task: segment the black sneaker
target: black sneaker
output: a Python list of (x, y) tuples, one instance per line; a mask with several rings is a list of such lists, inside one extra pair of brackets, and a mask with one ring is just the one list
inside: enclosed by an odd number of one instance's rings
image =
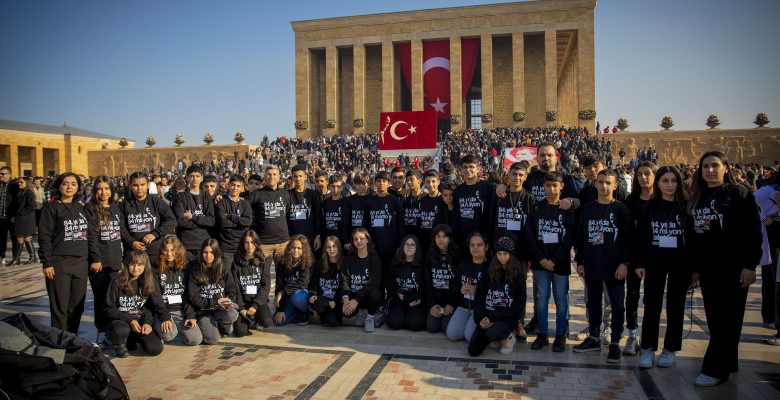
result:
[(619, 363), (621, 359), (621, 351), (620, 347), (617, 343), (613, 343), (609, 345), (609, 349), (607, 358), (607, 362), (610, 363)]
[(538, 322), (536, 316), (533, 316), (529, 322), (524, 326), (525, 331), (529, 334), (533, 334), (538, 333)]
[(124, 344), (116, 344), (118, 345), (113, 345), (114, 350), (117, 358), (125, 358), (129, 356), (129, 352), (127, 346)]
[(541, 335), (539, 335), (534, 341), (531, 345), (531, 349), (534, 350), (539, 350), (543, 349), (543, 347), (548, 345), (549, 343), (547, 336)]
[(552, 346), (553, 352), (564, 352), (566, 348), (566, 342), (567, 340), (565, 336), (561, 337), (556, 337), (554, 341)]
[(599, 339), (589, 336), (581, 343), (577, 345), (573, 346), (573, 352), (578, 353), (592, 352), (601, 350), (601, 345)]

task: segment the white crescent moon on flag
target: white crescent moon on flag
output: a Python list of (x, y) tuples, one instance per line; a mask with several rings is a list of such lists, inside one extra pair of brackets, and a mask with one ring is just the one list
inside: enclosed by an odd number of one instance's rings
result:
[(408, 135), (401, 137), (397, 136), (395, 132), (396, 127), (400, 124), (405, 124), (409, 125), (404, 121), (398, 121), (394, 123), (393, 123), (390, 128), (390, 134), (393, 139), (400, 141), (408, 137)]
[(430, 70), (436, 68), (443, 68), (450, 72), (450, 60), (446, 58), (442, 57), (434, 57), (425, 61), (423, 65), (423, 76)]

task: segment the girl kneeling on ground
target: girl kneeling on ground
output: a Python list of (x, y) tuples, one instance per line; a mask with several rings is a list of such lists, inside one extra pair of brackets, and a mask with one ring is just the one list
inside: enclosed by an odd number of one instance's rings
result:
[(375, 331), (374, 320), (374, 315), (383, 301), (383, 296), (380, 290), (381, 271), (382, 271), (381, 261), (373, 247), (370, 236), (365, 228), (356, 228), (352, 235), (352, 245), (353, 253), (347, 255), (344, 259), (341, 271), (342, 277), (342, 283), (341, 290), (343, 306), (342, 311), (345, 318), (356, 316), (361, 309), (365, 309), (366, 315), (364, 323), (364, 332), (371, 332)]
[(264, 259), (260, 244), (259, 236), (252, 230), (248, 230), (241, 236), (241, 243), (231, 268), (234, 280), (241, 294), (237, 296), (240, 317), (234, 324), (236, 336), (242, 337), (250, 334), (249, 328), (269, 328), (272, 324), (272, 314), (268, 301), (271, 285), (271, 273), (270, 269), (271, 259)]
[(342, 247), (340, 240), (334, 236), (329, 236), (325, 239), (323, 256), (319, 259), (310, 283), (309, 299), (309, 303), (318, 315), (322, 326), (337, 326), (341, 324), (343, 306), (340, 295), (341, 281)]
[(450, 340), (457, 341), (465, 338), (469, 343), (476, 327), (473, 315), (473, 301), (476, 294), (477, 286), (486, 273), (490, 261), (487, 254), (488, 246), (487, 240), (477, 231), (468, 236), (467, 242), (469, 246), (469, 251), (471, 256), (461, 261), (458, 265), (455, 281), (452, 286), (455, 294), (458, 298), (457, 306), (446, 329), (446, 335)]
[(199, 258), (195, 263), (190, 275), (188, 286), (188, 298), (197, 318), (197, 324), (187, 324), (184, 329), (200, 329), (204, 344), (217, 344), (221, 338), (220, 330), (227, 335), (233, 331), (233, 324), (238, 318), (236, 299), (237, 291), (235, 283), (231, 276), (223, 265), (219, 243), (215, 239), (211, 238), (204, 241), (199, 254)]
[(423, 302), (424, 294), (423, 252), (416, 237), (408, 234), (401, 242), (401, 246), (396, 253), (390, 271), (390, 278), (388, 282), (388, 295), (390, 302), (387, 322), (389, 329), (407, 329), (413, 331), (418, 331), (424, 329), (426, 324), (426, 308)]
[(308, 239), (303, 235), (294, 235), (290, 239), (279, 266), (276, 270), (276, 281), (274, 306), (276, 306), (276, 312), (274, 316), (274, 322), (278, 325), (284, 325), (296, 320), (299, 325), (307, 325), (309, 316), (308, 307), (308, 289), (311, 271), (314, 261)]

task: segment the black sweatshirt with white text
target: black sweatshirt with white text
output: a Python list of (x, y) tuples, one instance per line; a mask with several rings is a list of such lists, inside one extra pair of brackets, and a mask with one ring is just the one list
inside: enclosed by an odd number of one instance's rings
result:
[(309, 241), (309, 245), (313, 247), (314, 238), (318, 235), (321, 202), (320, 201), (320, 195), (312, 189), (305, 188), (303, 192), (299, 192), (294, 189), (289, 191), (291, 200), (290, 212), (288, 214), (288, 227), (290, 235), (301, 234), (307, 237)]
[(88, 223), (83, 206), (80, 202), (76, 201), (69, 203), (64, 203), (60, 201), (46, 203), (42, 208), (38, 231), (39, 251), (39, 256), (43, 269), (53, 265), (51, 260), (64, 257), (88, 257)]
[(144, 296), (141, 292), (141, 283), (138, 279), (129, 281), (132, 290), (131, 294), (125, 293), (120, 287), (118, 279), (114, 279), (110, 284), (107, 291), (104, 315), (111, 320), (121, 320), (129, 324), (133, 321), (138, 321), (141, 325), (146, 324), (153, 325), (155, 313), (162, 322), (171, 321), (171, 318), (163, 302), (156, 284), (154, 292), (148, 296)]
[(457, 302), (455, 306), (467, 309), (473, 308), (474, 295), (461, 294), (461, 289), (463, 285), (472, 285), (476, 287), (479, 283), (481, 279), (485, 279), (487, 271), (490, 261), (487, 257), (482, 263), (478, 264), (474, 263), (473, 259), (470, 257), (461, 261), (458, 265), (454, 284), (452, 285), (453, 295), (457, 297)]
[(456, 286), (455, 281), (457, 278), (456, 272), (457, 266), (457, 261), (451, 254), (442, 254), (436, 250), (436, 261), (432, 262), (426, 258), (426, 263), (428, 266), (425, 271), (426, 293), (428, 307), (435, 305), (444, 307), (450, 304), (453, 308), (457, 306), (460, 296), (453, 292), (453, 287)]
[(271, 287), (271, 258), (264, 261), (256, 257), (249, 260), (242, 257), (235, 257), (232, 266), (231, 270), (235, 282), (240, 293), (237, 297), (239, 310), (247, 310), (250, 308), (257, 310), (263, 305), (267, 306)]
[(242, 236), (252, 224), (253, 216), (253, 211), (251, 205), (246, 199), (240, 198), (235, 201), (226, 196), (220, 200), (215, 209), (216, 221), (216, 226), (219, 227), (219, 238), (222, 252), (227, 253), (234, 254), (241, 245), (240, 241)]
[(382, 270), (381, 261), (378, 256), (374, 254), (369, 254), (366, 258), (361, 258), (355, 254), (348, 254), (343, 258), (341, 272), (342, 276), (341, 289), (341, 296), (347, 296), (360, 302), (368, 298), (370, 288), (379, 289)]
[(290, 192), (284, 189), (273, 190), (268, 187), (263, 188), (247, 193), (247, 199), (251, 204), (253, 211), (253, 222), (252, 229), (259, 235), (262, 244), (278, 244), (283, 243), (289, 240), (289, 233), (287, 220), (291, 205)]
[(551, 204), (545, 199), (536, 204), (530, 216), (528, 225), (526, 227), (526, 238), (531, 259), (531, 266), (533, 270), (545, 270), (539, 262), (543, 259), (548, 259), (554, 263), (553, 272), (560, 275), (571, 275), (571, 250), (576, 232), (576, 218), (573, 210), (561, 210), (557, 204)]
[[(185, 248), (189, 251), (198, 251), (204, 241), (210, 238), (209, 229), (215, 227), (215, 212), (212, 199), (204, 190), (196, 194), (186, 190), (175, 194), (172, 204), (173, 212), (177, 219), (177, 234)], [(183, 214), (190, 212), (193, 218), (189, 219), (184, 218)]]
[(310, 282), (309, 293), (309, 297), (316, 296), (326, 298), (333, 301), (340, 302), (341, 300), (341, 274), (334, 263), (328, 263), (328, 271), (323, 272), (322, 260), (318, 260), (317, 264), (313, 270)]
[(141, 242), (144, 236), (150, 233), (154, 235), (155, 239), (152, 243), (146, 246), (146, 252), (152, 260), (156, 259), (159, 253), (162, 240), (159, 240), (166, 235), (175, 233), (177, 224), (175, 216), (169, 206), (161, 199), (155, 196), (148, 196), (143, 200), (138, 200), (132, 197), (122, 202), (122, 211), (125, 218), (124, 225), (122, 231), (122, 238), (126, 249), (131, 249), (133, 242), (137, 241)]
[(381, 253), (393, 253), (398, 247), (400, 240), (405, 234), (405, 227), (403, 217), (403, 209), (401, 200), (397, 197), (389, 193), (384, 196), (372, 195), (369, 199), (366, 211), (371, 239), (377, 251)]
[(491, 234), (492, 228), (490, 227), (491, 213), (490, 207), (492, 202), (492, 198), (495, 194), (496, 186), (484, 180), (481, 180), (472, 185), (464, 183), (456, 187), (453, 194), (453, 228), (457, 239), (459, 243), (465, 243), (466, 239), (471, 232), (479, 232), (487, 237)]
[(95, 204), (89, 203), (83, 208), (90, 228), (88, 232), (89, 262), (94, 263), (98, 262), (102, 263), (102, 267), (114, 271), (118, 271), (123, 268), (122, 261), (122, 252), (121, 227), (124, 217), (118, 203), (112, 203), (106, 210), (110, 216), (109, 220), (105, 222), (101, 222)]
[(614, 200), (608, 204), (602, 204), (597, 201), (592, 201), (584, 206), (578, 228), (577, 248), (576, 255), (577, 265), (583, 265), (585, 270), (585, 279), (589, 279), (616, 282), (615, 272), (621, 263), (629, 267), (632, 221), (629, 209), (621, 201)]
[[(425, 300), (425, 273), (422, 265), (415, 265), (409, 262), (393, 262), (390, 271), (390, 278), (388, 281), (388, 291), (387, 295), (390, 299), (390, 301), (401, 305), (408, 306), (413, 302), (417, 300)], [(400, 299), (399, 294), (403, 295), (403, 300)]]

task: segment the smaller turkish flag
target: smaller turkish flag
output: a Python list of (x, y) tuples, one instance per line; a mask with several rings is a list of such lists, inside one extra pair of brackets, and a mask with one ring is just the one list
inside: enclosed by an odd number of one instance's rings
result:
[(384, 150), (434, 149), (437, 145), (437, 114), (436, 110), (417, 111), (387, 112), (380, 113), (380, 128), (381, 126), (379, 149)]

